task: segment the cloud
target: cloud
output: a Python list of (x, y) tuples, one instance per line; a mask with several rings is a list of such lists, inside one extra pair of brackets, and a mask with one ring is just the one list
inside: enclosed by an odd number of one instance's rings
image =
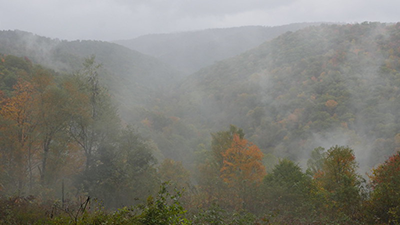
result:
[(140, 34), (184, 31), (210, 28), (252, 25), (262, 25), (271, 26), (299, 22), (351, 22), (374, 21), (392, 22), (400, 21), (400, 14), (396, 11), (400, 6), (400, 1), (394, 0), (373, 0), (369, 1), (355, 0), (327, 0), (323, 1), (317, 0), (223, 0), (218, 1), (208, 0), (98, 0), (0, 0), (0, 29), (19, 29), (50, 37), (65, 39), (90, 39), (111, 40), (132, 38)]

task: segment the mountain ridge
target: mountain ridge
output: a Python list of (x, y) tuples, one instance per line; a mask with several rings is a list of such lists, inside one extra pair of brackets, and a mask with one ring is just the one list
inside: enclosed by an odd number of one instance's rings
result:
[(151, 34), (145, 35), (132, 39), (114, 41), (117, 43), (127, 47), (152, 56), (188, 74), (192, 73), (204, 67), (211, 65), (215, 62), (221, 60), (234, 56), (257, 46), (288, 31), (294, 31), (309, 26), (318, 25), (322, 23), (298, 23), (285, 25), (269, 27), (261, 26), (248, 26), (225, 28), (218, 28), (202, 30), (162, 34)]

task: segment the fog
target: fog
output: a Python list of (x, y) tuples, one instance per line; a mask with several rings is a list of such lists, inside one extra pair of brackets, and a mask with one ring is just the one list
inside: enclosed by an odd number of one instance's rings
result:
[[(79, 218), (88, 221), (100, 211), (106, 216), (120, 216), (106, 212), (129, 205), (138, 208), (124, 208), (135, 222), (144, 221), (154, 202), (148, 195), (158, 196), (157, 205), (183, 204), (189, 213), (179, 206), (171, 209), (183, 209), (167, 219), (184, 215), (195, 224), (208, 224), (217, 213), (223, 223), (232, 224), (236, 221), (271, 221), (278, 224), (294, 224), (298, 221), (324, 223), (328, 221), (341, 222), (390, 221), (384, 213), (399, 213), (389, 209), (381, 213), (378, 168), (400, 149), (400, 72), (400, 18), (398, 1), (333, 1), (299, 0), (271, 1), (194, 1), (174, 0), (169, 2), (116, 0), (92, 1), (0, 1), (0, 147), (0, 165), (0, 186), (0, 217), (2, 204), (14, 210), (5, 212), (8, 219), (18, 214), (22, 201), (25, 207), (41, 206), (46, 209), (42, 219), (48, 221), (66, 215), (76, 222)], [(85, 215), (81, 198), (99, 200), (99, 207), (94, 207)], [(181, 198), (163, 194), (181, 189), (186, 190)], [(319, 147), (332, 150), (328, 153), (312, 151)], [(310, 158), (316, 171), (307, 170)], [(26, 221), (13, 220), (17, 225)]]
[(18, 29), (49, 37), (70, 40), (83, 39), (112, 41), (113, 40), (130, 39), (142, 35), (153, 33), (166, 33), (213, 28), (233, 27), (253, 25), (274, 26), (302, 22), (343, 22), (350, 23), (368, 21), (395, 22), (400, 20), (396, 9), (400, 7), (400, 3), (395, 0), (380, 1), (376, 0), (366, 2), (361, 0), (343, 1), (292, 0), (278, 1), (264, 1), (260, 0), (246, 1), (241, 0), (233, 1), (191, 1), (177, 0), (165, 2), (155, 1), (146, 1), (104, 0), (100, 1), (32, 0), (25, 1), (21, 0), (13, 1), (2, 0), (0, 12), (0, 30)]

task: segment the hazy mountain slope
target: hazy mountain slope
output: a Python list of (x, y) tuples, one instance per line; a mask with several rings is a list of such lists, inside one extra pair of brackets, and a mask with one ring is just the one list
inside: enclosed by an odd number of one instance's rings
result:
[(288, 31), (294, 31), (312, 25), (317, 25), (317, 23), (300, 23), (274, 27), (253, 26), (217, 29), (211, 29), (199, 31), (175, 33), (169, 34), (153, 34), (141, 36), (137, 38), (129, 40), (125, 40), (115, 41), (117, 43), (130, 48), (157, 58), (189, 74), (194, 72), (203, 67), (213, 64), (214, 62), (234, 56), (257, 46), (266, 41), (276, 37)]
[(400, 24), (390, 25), (375, 23), (365, 23), (350, 25), (324, 25), (317, 27), (309, 27), (293, 33), (287, 33), (250, 51), (230, 59), (219, 62), (194, 74), (183, 82), (175, 96), (171, 96), (179, 106), (166, 106), (170, 110), (163, 110), (186, 120), (214, 130), (225, 129), (230, 124), (234, 124), (245, 129), (247, 135), (267, 152), (273, 152), (277, 155), (300, 159), (308, 157), (308, 153), (314, 147), (321, 145), (327, 147), (337, 144), (350, 145), (355, 148), (358, 156), (364, 157), (360, 161), (371, 164), (379, 162), (399, 148), (400, 124)]
[[(116, 97), (123, 109), (126, 109), (139, 105), (143, 105), (153, 97), (155, 93), (175, 83), (180, 77), (180, 73), (172, 69), (165, 64), (151, 57), (116, 44), (98, 41), (62, 41), (43, 37), (20, 31), (0, 31), (0, 53), (27, 57), (35, 63), (44, 65), (57, 71), (72, 72), (76, 72), (81, 66), (85, 58), (95, 54), (97, 62), (103, 64), (103, 69), (100, 74), (104, 83)], [(127, 113), (125, 110), (121, 113)]]

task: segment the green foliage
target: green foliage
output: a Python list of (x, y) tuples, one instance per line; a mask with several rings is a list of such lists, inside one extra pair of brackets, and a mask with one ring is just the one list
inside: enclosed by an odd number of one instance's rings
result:
[(60, 77), (52, 71), (37, 65), (32, 65), (25, 60), (15, 57), (6, 57), (1, 63), (9, 62), (5, 68), (9, 71), (16, 71), (15, 76), (19, 79), (8, 95), (0, 94), (0, 154), (0, 188), (1, 194), (8, 196), (31, 195), (41, 196), (46, 200), (51, 200), (60, 196), (69, 198), (78, 194), (88, 194), (94, 198), (99, 198), (108, 207), (119, 207), (125, 205), (135, 205), (138, 197), (153, 194), (159, 183), (154, 165), (156, 161), (153, 155), (153, 148), (136, 132), (129, 128), (122, 128), (120, 118), (107, 90), (100, 84), (97, 72), (100, 68), (93, 57), (87, 59), (82, 74)]
[(190, 185), (190, 174), (188, 170), (184, 168), (181, 162), (176, 162), (170, 159), (164, 159), (164, 160), (160, 165), (158, 169), (158, 173), (162, 182), (169, 182), (170, 184), (179, 188), (185, 188), (187, 189)]
[(6, 94), (8, 96), (11, 94), (13, 86), (17, 83), (18, 77), (22, 74), (27, 74), (31, 72), (32, 66), (31, 62), (25, 59), (21, 58), (11, 55), (4, 56), (0, 54), (0, 90)]
[(240, 127), (239, 129), (235, 126), (234, 125), (230, 125), (230, 127), (228, 131), (222, 131), (215, 133), (211, 134), (212, 138), (211, 145), (212, 151), (214, 158), (215, 162), (221, 167), (218, 169), (221, 169), (223, 164), (223, 158), (222, 153), (226, 151), (226, 150), (230, 148), (232, 143), (234, 134), (235, 134), (239, 135), (240, 139), (244, 139), (244, 133), (242, 129)]
[(328, 150), (322, 166), (322, 170), (318, 171), (314, 176), (317, 188), (317, 192), (327, 204), (329, 211), (338, 213), (337, 215), (343, 214), (354, 219), (362, 219), (361, 208), (363, 197), (363, 183), (365, 182), (361, 176), (357, 174), (357, 165), (353, 151), (353, 150), (347, 147), (339, 146), (334, 146)]
[(108, 140), (108, 143), (101, 142), (97, 151), (93, 157), (95, 162), (88, 170), (84, 171), (80, 177), (76, 180), (78, 187), (81, 183), (84, 190), (91, 196), (102, 200), (107, 208), (114, 208), (121, 207), (125, 205), (135, 205), (146, 200), (140, 197), (153, 194), (155, 192), (154, 187), (157, 187), (159, 183), (155, 169), (153, 167), (156, 161), (152, 154), (153, 150), (139, 134), (129, 128), (120, 131), (115, 140)]
[[(341, 133), (360, 135), (357, 140), (350, 138), (348, 145), (360, 143), (366, 146), (372, 145), (378, 138), (390, 139), (400, 132), (398, 122), (400, 105), (395, 101), (399, 96), (399, 44), (396, 40), (400, 27), (394, 24), (364, 23), (347, 25), (326, 25), (316, 26), (284, 34), (254, 49), (232, 58), (217, 63), (199, 71), (185, 81), (175, 93), (180, 96), (175, 106), (168, 105), (169, 112), (186, 116), (184, 121), (214, 130), (220, 130), (232, 122), (244, 129), (248, 138), (267, 153), (273, 153), (281, 157), (287, 157), (293, 160), (306, 160), (303, 153), (313, 147), (315, 134), (326, 136), (333, 131)], [(376, 153), (371, 159), (370, 166), (379, 163), (380, 153)]]
[(138, 207), (141, 211), (141, 214), (137, 217), (138, 224), (148, 225), (169, 224), (190, 224), (190, 221), (184, 217), (186, 211), (181, 205), (179, 201), (181, 194), (180, 192), (176, 191), (176, 194), (172, 195), (167, 192), (166, 182), (161, 187), (156, 198), (148, 197), (146, 205), (142, 205)]
[(262, 184), (263, 192), (262, 196), (264, 204), (264, 211), (275, 211), (278, 218), (293, 217), (297, 218), (302, 217), (303, 213), (311, 211), (312, 207), (311, 202), (312, 198), (311, 194), (314, 189), (311, 182), (311, 178), (302, 172), (300, 167), (290, 160), (283, 159), (275, 166), (271, 173), (266, 176), (263, 185)]
[[(200, 162), (198, 166), (199, 174), (198, 178), (199, 187), (203, 192), (205, 196), (200, 201), (207, 206), (211, 206), (215, 200), (223, 199), (223, 207), (241, 207), (241, 205), (237, 205), (236, 198), (232, 197), (231, 193), (234, 188), (228, 188), (228, 183), (224, 182), (221, 176), (222, 174), (221, 170), (224, 165), (224, 157), (222, 154), (227, 150), (232, 147), (233, 139), (236, 134), (240, 140), (244, 138), (244, 134), (243, 130), (233, 125), (230, 125), (230, 129), (226, 131), (222, 131), (214, 133), (211, 133), (212, 140), (211, 141), (211, 150), (207, 150), (203, 152), (204, 156), (204, 161)], [(235, 195), (239, 195), (237, 192)]]
[[(398, 100), (400, 96), (400, 24), (363, 23), (347, 25), (322, 25), (284, 34), (252, 50), (199, 71), (174, 88), (165, 90), (178, 75), (167, 66), (115, 44), (92, 41), (57, 41), (19, 32), (0, 32), (0, 51), (9, 55), (0, 55), (0, 192), (3, 196), (36, 194), (41, 201), (69, 198), (79, 195), (89, 195), (102, 201), (106, 209), (80, 212), (71, 217), (66, 211), (50, 219), (31, 208), (44, 206), (50, 213), (52, 208), (40, 203), (3, 201), (1, 214), (4, 223), (67, 223), (74, 222), (98, 224), (105, 223), (135, 224), (190, 223), (176, 195), (170, 195), (163, 188), (156, 197), (145, 200), (143, 196), (155, 194), (160, 178), (190, 183), (191, 192), (185, 203), (195, 223), (235, 224), (265, 222), (289, 224), (335, 223), (344, 224), (364, 223), (366, 217), (370, 223), (399, 223), (398, 162), (396, 154), (373, 171), (369, 196), (364, 194), (364, 181), (358, 174), (353, 150), (347, 147), (334, 146), (327, 151), (321, 148), (314, 149), (307, 163), (308, 169), (306, 175), (295, 162), (284, 159), (273, 168), (275, 157), (284, 157), (305, 163), (304, 153), (325, 139), (333, 142), (345, 136), (347, 145), (373, 146), (368, 165), (375, 165), (400, 148), (400, 104)], [(262, 185), (248, 185), (242, 178), (236, 183), (241, 186), (240, 193), (220, 180), (224, 151), (231, 147), (232, 137), (237, 133), (243, 140), (244, 130), (251, 141), (270, 156), (264, 162), (270, 162), (269, 172)], [(156, 170), (154, 151), (159, 151), (159, 159), (171, 158), (179, 163), (160, 166), (162, 172)], [(34, 64), (30, 61), (44, 63), (60, 73), (80, 68), (80, 74), (62, 76), (53, 71)], [(135, 122), (140, 132), (154, 140), (149, 141), (124, 124)], [(128, 98), (133, 105), (120, 105), (122, 120), (118, 115), (115, 100), (122, 102)], [(104, 66), (100, 68), (93, 57), (87, 58), (81, 67), (81, 58), (89, 54), (98, 54), (97, 58)], [(201, 158), (195, 163), (193, 150), (202, 145)], [(227, 126), (233, 122), (244, 129), (231, 126), (229, 130), (210, 133)], [(191, 169), (197, 180), (189, 178), (183, 167)], [(25, 41), (30, 38), (35, 44), (27, 48)], [(36, 49), (47, 49), (45, 57)], [(60, 187), (61, 181), (65, 181), (66, 188)], [(17, 57), (27, 55), (30, 59)], [(251, 213), (242, 212), (243, 207)]]
[(0, 224), (38, 224), (39, 221), (47, 221), (47, 219), (42, 219), (46, 217), (45, 213), (39, 204), (32, 202), (33, 199), (29, 198), (14, 197), (12, 198), (4, 198), (4, 197), (0, 199), (1, 204), (0, 205)]
[(214, 202), (211, 206), (205, 209), (201, 209), (195, 214), (191, 216), (192, 220), (193, 220), (193, 224), (205, 225), (209, 225), (236, 224), (256, 224), (258, 218), (254, 214), (244, 211), (236, 211), (230, 212), (225, 210), (215, 203)]
[(104, 208), (99, 206), (88, 198), (75, 209), (69, 208), (62, 208), (56, 202), (52, 205), (46, 204), (41, 204), (30, 198), (12, 198), (5, 200), (1, 198), (0, 213), (0, 222), (3, 224), (132, 224), (155, 225), (180, 224), (191, 224), (190, 220), (185, 217), (186, 211), (181, 205), (179, 201), (181, 193), (175, 190), (175, 194), (170, 194), (167, 190), (168, 183), (163, 183), (156, 197), (148, 197), (147, 203), (133, 207), (124, 207), (112, 212), (107, 212)]
[(203, 224), (218, 225), (225, 224), (224, 219), (226, 216), (226, 211), (225, 211), (218, 206), (218, 205), (214, 203), (207, 209), (202, 209), (195, 215), (193, 215), (193, 223), (196, 224)]
[(276, 185), (284, 189), (286, 193), (294, 194), (298, 192), (306, 194), (309, 190), (309, 185), (312, 183), (309, 177), (301, 171), (301, 168), (293, 162), (287, 159), (283, 159), (275, 166), (271, 173), (266, 176), (264, 182), (268, 185)]

